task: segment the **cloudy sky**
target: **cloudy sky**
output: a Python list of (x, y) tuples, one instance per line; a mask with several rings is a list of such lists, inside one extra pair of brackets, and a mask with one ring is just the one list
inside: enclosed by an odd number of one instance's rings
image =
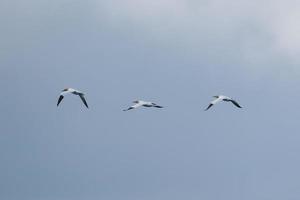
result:
[[(0, 137), (0, 198), (7, 200), (121, 200), (180, 200), (184, 199), (231, 200), (298, 200), (300, 196), (300, 157), (299, 113), (300, 83), (300, 50), (299, 1), (241, 0), (68, 0), (1, 0), (0, 5), (0, 83), (2, 90), (0, 109), (1, 132)], [(86, 109), (78, 98), (67, 97), (57, 109), (56, 102), (60, 91), (66, 87), (73, 87), (85, 92), (90, 109)], [(244, 108), (240, 110), (227, 103), (217, 105), (207, 112), (203, 112), (213, 95), (224, 94), (237, 99)], [(149, 100), (165, 106), (164, 110), (146, 109), (121, 112), (137, 99)]]

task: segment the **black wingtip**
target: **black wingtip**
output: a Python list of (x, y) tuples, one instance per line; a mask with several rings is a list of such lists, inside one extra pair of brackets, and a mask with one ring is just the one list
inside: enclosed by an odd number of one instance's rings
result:
[(79, 94), (79, 96), (86, 107), (86, 108), (90, 108), (89, 107), (84, 96), (84, 94)]
[(57, 103), (57, 108), (59, 106), (64, 97), (63, 95), (60, 95)]
[(214, 104), (209, 104), (209, 106), (203, 111), (206, 111), (210, 109), (213, 105)]
[(129, 107), (128, 109), (124, 109), (123, 111), (128, 111), (134, 109), (133, 107)]
[(231, 104), (232, 102), (236, 107), (241, 108), (243, 107), (239, 105), (240, 104), (235, 101), (235, 100), (231, 100)]

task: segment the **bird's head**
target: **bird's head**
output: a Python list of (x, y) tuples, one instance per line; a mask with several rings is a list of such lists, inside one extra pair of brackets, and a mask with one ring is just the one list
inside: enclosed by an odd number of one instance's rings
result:
[(139, 104), (139, 100), (135, 100), (135, 101), (132, 102), (135, 103), (137, 104), (138, 102)]
[(63, 92), (70, 90), (68, 89), (70, 88), (66, 88), (61, 91)]
[(219, 98), (219, 96), (215, 95), (217, 96), (212, 96), (215, 98)]

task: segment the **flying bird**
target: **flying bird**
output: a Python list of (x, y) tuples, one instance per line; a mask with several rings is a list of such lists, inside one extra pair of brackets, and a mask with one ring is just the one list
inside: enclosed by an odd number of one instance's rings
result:
[(152, 107), (159, 108), (163, 108), (163, 107), (151, 102), (147, 102), (139, 100), (133, 101), (133, 103), (135, 104), (127, 109), (126, 109), (122, 111), (127, 111), (133, 109), (143, 106), (144, 107)]
[(80, 91), (77, 90), (72, 88), (67, 88), (63, 90), (62, 91), (60, 94), (57, 104), (58, 107), (59, 105), (63, 99), (64, 99), (65, 95), (72, 94), (77, 95), (79, 96), (86, 107), (89, 108), (85, 98), (84, 96), (85, 94)]
[(209, 105), (205, 110), (206, 111), (212, 107), (214, 105), (222, 101), (229, 102), (233, 103), (236, 107), (241, 108), (242, 108), (236, 101), (229, 97), (228, 97), (221, 95), (219, 96), (212, 96), (217, 99), (214, 99), (216, 100), (211, 101)]

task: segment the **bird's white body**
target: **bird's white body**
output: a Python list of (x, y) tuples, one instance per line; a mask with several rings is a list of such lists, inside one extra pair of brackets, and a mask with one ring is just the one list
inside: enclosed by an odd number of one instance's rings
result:
[(152, 106), (155, 104), (151, 102), (142, 101), (140, 99), (136, 105), (141, 106)]
[(216, 99), (210, 102), (213, 104), (219, 103), (219, 102), (227, 99), (228, 100), (233, 100), (231, 98), (226, 96), (220, 95), (221, 96), (216, 97), (218, 96), (215, 96)]
[(76, 90), (72, 88), (68, 88), (66, 91), (66, 89), (61, 92), (60, 95), (64, 95), (64, 96), (72, 93), (76, 91)]

